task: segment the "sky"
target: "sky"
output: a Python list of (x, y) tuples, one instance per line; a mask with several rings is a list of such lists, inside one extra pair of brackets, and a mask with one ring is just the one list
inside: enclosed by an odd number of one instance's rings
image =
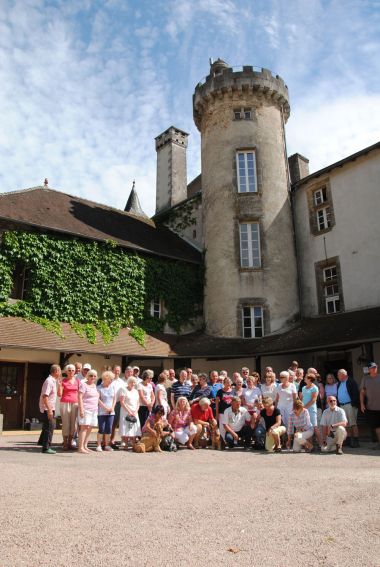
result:
[(315, 171), (378, 141), (380, 136), (380, 0), (25, 0), (0, 0), (0, 193), (41, 185), (47, 177), (51, 188), (123, 209), (134, 179), (143, 210), (151, 216), (155, 211), (156, 157), (154, 138), (172, 124), (189, 133), (188, 160), (188, 182), (200, 173), (200, 135), (192, 120), (192, 96), (195, 86), (209, 71), (209, 58), (223, 58), (230, 66), (251, 65), (267, 68), (284, 79), (289, 88), (291, 113), (287, 126), (288, 154), (298, 152), (310, 159), (310, 171)]

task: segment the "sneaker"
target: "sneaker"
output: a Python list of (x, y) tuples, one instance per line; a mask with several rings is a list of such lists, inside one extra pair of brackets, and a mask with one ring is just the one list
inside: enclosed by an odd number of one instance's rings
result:
[(96, 452), (103, 452), (103, 450), (101, 446), (97, 446), (96, 448)]
[(117, 451), (119, 450), (119, 446), (115, 443), (111, 443), (110, 446), (112, 449)]
[(104, 451), (113, 451), (114, 449), (113, 450), (112, 446), (105, 446), (104, 449)]
[(77, 446), (77, 442), (74, 440), (72, 440), (71, 445), (72, 448), (76, 448)]
[(341, 455), (343, 454), (342, 447), (339, 445), (337, 445), (336, 448), (336, 453), (337, 455)]
[(56, 454), (56, 451), (50, 448), (47, 449), (42, 451), (43, 454)]

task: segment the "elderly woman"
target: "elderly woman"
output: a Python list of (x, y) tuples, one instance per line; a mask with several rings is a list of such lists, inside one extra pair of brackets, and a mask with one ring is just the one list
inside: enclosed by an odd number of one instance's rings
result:
[(254, 408), (261, 404), (262, 400), (262, 394), (260, 389), (257, 384), (257, 380), (255, 376), (249, 376), (247, 379), (247, 387), (248, 388), (244, 389), (242, 403), (243, 401), (243, 406), (247, 408), (251, 415), (252, 415)]
[(241, 375), (239, 373), (239, 376), (235, 379), (234, 396), (235, 397), (239, 397), (243, 406), (243, 404), (245, 389), (243, 386), (244, 385), (244, 381)]
[(102, 441), (103, 439), (104, 451), (114, 451), (110, 445), (110, 438), (115, 412), (114, 410), (116, 402), (116, 392), (112, 382), (114, 378), (112, 371), (104, 371), (101, 376), (102, 382), (97, 388), (99, 393), (98, 427), (99, 426), (97, 438), (97, 446), (96, 451), (100, 452), (103, 450)]
[(156, 406), (159, 405), (163, 406), (165, 411), (165, 419), (167, 418), (170, 411), (168, 400), (168, 394), (165, 385), (167, 379), (167, 375), (165, 371), (159, 375), (158, 380), (156, 387), (155, 394), (155, 400)]
[(138, 411), (141, 427), (143, 427), (148, 417), (154, 406), (155, 401), (155, 397), (153, 388), (152, 384), (153, 372), (152, 370), (146, 370), (141, 374), (142, 381), (137, 387), (140, 399), (140, 406)]
[(273, 399), (274, 401), (276, 398), (277, 393), (276, 374), (272, 371), (269, 371), (265, 372), (265, 379), (263, 383), (261, 384), (261, 388), (262, 398), (269, 397)]
[(78, 410), (78, 393), (80, 381), (75, 376), (75, 364), (69, 364), (63, 369), (67, 376), (67, 377), (58, 383), (57, 395), (61, 398), (60, 403), (60, 407), (62, 424), (63, 450), (67, 451), (67, 450), (71, 449), (73, 439), (76, 429)]
[(216, 419), (219, 425), (220, 433), (224, 441), (225, 432), (223, 422), (224, 424), (224, 413), (227, 408), (231, 407), (231, 403), (234, 396), (234, 391), (232, 387), (232, 382), (230, 378), (226, 376), (223, 381), (223, 387), (218, 391), (215, 399), (216, 405)]
[(266, 432), (265, 449), (269, 452), (281, 452), (281, 436), (285, 434), (287, 428), (282, 425), (281, 411), (275, 406), (272, 398), (264, 398), (263, 401), (264, 409), (259, 412), (265, 423)]
[(294, 403), (297, 397), (297, 394), (295, 385), (289, 381), (289, 371), (282, 371), (280, 374), (280, 384), (277, 388), (276, 403), (276, 407), (280, 410), (283, 423), (287, 427), (289, 415), (292, 412)]
[(78, 452), (83, 454), (93, 452), (88, 447), (88, 441), (93, 427), (98, 426), (98, 413), (99, 393), (96, 386), (97, 376), (96, 370), (91, 369), (88, 373), (85, 381), (80, 382), (79, 386), (78, 401), (78, 414), (79, 436), (79, 443)]
[(329, 373), (326, 375), (325, 394), (326, 399), (330, 396), (337, 397), (337, 381), (333, 373)]
[(207, 374), (201, 373), (198, 377), (198, 385), (191, 394), (190, 399), (190, 405), (199, 402), (201, 398), (210, 398), (211, 392), (211, 388), (209, 384), (208, 386), (207, 379)]
[(188, 400), (182, 396), (178, 398), (178, 399), (174, 410), (170, 413), (168, 421), (174, 432), (175, 440), (181, 444), (186, 445), (189, 449), (194, 450), (194, 447), (192, 443), (197, 432), (197, 429), (193, 421)]
[(317, 419), (317, 400), (319, 392), (319, 387), (315, 384), (316, 380), (316, 374), (309, 372), (305, 377), (305, 381), (306, 385), (302, 388), (302, 392), (300, 396), (305, 408), (309, 414), (311, 423), (314, 429), (320, 448), (322, 447), (322, 439), (320, 431), (318, 426)]
[(141, 435), (141, 430), (138, 412), (139, 406), (139, 394), (136, 388), (137, 380), (132, 374), (127, 380), (127, 384), (120, 390), (120, 411), (119, 432), (123, 442), (125, 450), (128, 450), (128, 442), (131, 441), (132, 449), (134, 449), (136, 442), (136, 438)]
[(311, 423), (309, 413), (300, 399), (297, 399), (294, 403), (293, 410), (290, 414), (287, 429), (288, 440), (287, 441), (287, 448), (291, 447), (292, 440), (294, 436), (293, 447), (293, 452), (300, 452), (303, 446), (307, 452), (312, 449), (312, 443), (308, 441), (314, 435), (314, 429)]

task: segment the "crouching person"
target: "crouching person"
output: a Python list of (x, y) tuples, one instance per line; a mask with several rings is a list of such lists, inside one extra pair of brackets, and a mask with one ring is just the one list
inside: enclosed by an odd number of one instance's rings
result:
[(293, 451), (297, 453), (301, 452), (302, 447), (308, 452), (310, 452), (313, 446), (310, 440), (313, 436), (314, 432), (314, 428), (311, 422), (309, 413), (300, 399), (297, 399), (294, 403), (293, 410), (290, 414), (288, 422), (287, 431), (288, 438), (287, 443), (287, 448), (291, 448), (292, 439), (294, 436), (293, 445)]
[(250, 414), (246, 408), (241, 406), (241, 398), (236, 396), (232, 400), (231, 407), (226, 409), (224, 413), (225, 442), (228, 447), (231, 448), (238, 444), (240, 438), (247, 450), (251, 447), (253, 432), (251, 425), (251, 420), (254, 419)]
[(201, 439), (211, 440), (213, 450), (214, 449), (218, 449), (220, 444), (220, 435), (217, 426), (217, 422), (214, 418), (213, 412), (211, 406), (211, 401), (206, 397), (200, 399), (198, 403), (194, 403), (191, 407), (191, 412), (194, 423), (197, 429), (197, 432), (194, 439), (194, 444), (195, 448), (199, 448), (199, 443)]
[(168, 422), (164, 419), (165, 413), (165, 408), (161, 405), (157, 405), (147, 419), (142, 429), (142, 436), (139, 442), (136, 443), (133, 447), (133, 451), (137, 453), (156, 452), (162, 452), (160, 444), (164, 436), (172, 434), (168, 431), (163, 431)]
[(194, 450), (193, 441), (197, 431), (197, 429), (193, 421), (189, 403), (186, 397), (180, 396), (177, 400), (175, 408), (169, 415), (169, 424), (173, 429), (176, 441), (182, 445), (186, 445), (189, 450)]
[(265, 449), (269, 452), (281, 452), (281, 436), (285, 434), (286, 428), (282, 424), (281, 413), (279, 409), (274, 407), (274, 403), (272, 398), (268, 397), (263, 400), (264, 409), (261, 410), (261, 416), (264, 420), (266, 429)]
[(337, 399), (333, 396), (329, 396), (327, 399), (328, 408), (323, 412), (320, 424), (322, 426), (323, 452), (331, 452), (335, 450), (337, 455), (343, 454), (342, 447), (343, 443), (347, 436), (346, 426), (347, 428), (347, 418), (345, 412), (342, 408), (337, 406)]

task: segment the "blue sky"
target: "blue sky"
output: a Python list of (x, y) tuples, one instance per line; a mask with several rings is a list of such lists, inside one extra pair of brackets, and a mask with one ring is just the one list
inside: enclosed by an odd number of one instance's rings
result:
[(200, 173), (200, 136), (192, 121), (192, 96), (196, 83), (209, 72), (209, 57), (223, 59), (233, 66), (245, 64), (265, 67), (282, 76), (289, 87), (291, 112), (287, 127), (288, 154), (297, 151), (310, 158), (311, 172), (380, 140), (380, 2), (375, 0), (146, 0), (0, 0), (0, 193), (42, 184), (46, 176), (53, 188), (118, 207), (123, 209), (134, 178), (143, 207), (148, 214), (154, 214), (156, 160), (154, 137), (173, 124), (190, 133), (188, 152), (188, 181)]

